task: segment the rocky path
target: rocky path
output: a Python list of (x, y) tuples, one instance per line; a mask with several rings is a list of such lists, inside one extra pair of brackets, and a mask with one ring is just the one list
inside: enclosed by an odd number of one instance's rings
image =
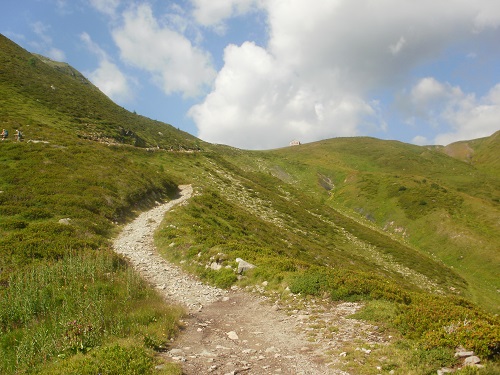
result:
[(348, 374), (336, 368), (346, 353), (341, 353), (346, 343), (361, 342), (367, 347), (356, 348), (370, 354), (368, 347), (384, 342), (384, 338), (378, 334), (375, 328), (361, 322), (345, 318), (359, 309), (359, 305), (352, 303), (333, 304), (327, 300), (305, 302), (293, 296), (283, 299), (265, 291), (262, 285), (249, 290), (242, 290), (234, 287), (230, 292), (206, 285), (186, 274), (176, 266), (167, 262), (156, 253), (153, 243), (153, 233), (161, 222), (166, 211), (179, 204), (186, 204), (192, 193), (192, 186), (180, 186), (181, 192), (178, 198), (144, 213), (125, 227), (114, 243), (115, 251), (129, 258), (132, 265), (153, 285), (157, 288), (167, 301), (183, 305), (189, 311), (184, 321), (184, 329), (165, 355), (171, 360), (181, 363), (185, 375), (204, 374), (253, 374), (257, 375), (272, 374)]
[(191, 311), (198, 310), (204, 305), (215, 301), (223, 295), (225, 291), (204, 284), (187, 275), (178, 267), (166, 261), (157, 254), (153, 242), (153, 235), (163, 219), (165, 213), (175, 206), (185, 204), (192, 194), (192, 189), (190, 185), (180, 186), (180, 193), (179, 197), (167, 203), (159, 205), (152, 209), (139, 215), (134, 221), (124, 227), (121, 233), (114, 241), (114, 250), (118, 253), (126, 256), (143, 277), (156, 287), (167, 300), (184, 305)]

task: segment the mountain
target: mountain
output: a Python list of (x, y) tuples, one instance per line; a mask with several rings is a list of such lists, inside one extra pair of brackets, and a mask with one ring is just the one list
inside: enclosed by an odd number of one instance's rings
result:
[(474, 300), (498, 312), (498, 280), (500, 255), (497, 250), (500, 240), (497, 220), (500, 198), (499, 161), (498, 132), (488, 138), (469, 142), (477, 151), (474, 164), (448, 157), (435, 150), (393, 141), (385, 141), (369, 138), (333, 139), (293, 148), (267, 152), (264, 157), (269, 171), (279, 176), (277, 171), (306, 188), (308, 193), (323, 197), (328, 205), (400, 238), (404, 242), (443, 262), (467, 280)]
[[(155, 364), (162, 363), (164, 374), (180, 374), (177, 366), (164, 363), (155, 353), (164, 349), (181, 328), (179, 309), (166, 305), (124, 260), (110, 250), (110, 242), (124, 224), (141, 212), (177, 195), (177, 185), (192, 184), (195, 192), (187, 204), (170, 211), (154, 238), (161, 254), (207, 282), (223, 287), (267, 284), (268, 291), (287, 298), (293, 293), (295, 298), (360, 302), (366, 307), (356, 318), (369, 320), (398, 339), (382, 350), (397, 358), (389, 367), (406, 374), (434, 373), (439, 366), (456, 365), (455, 346), (463, 346), (482, 356), (491, 372), (497, 370), (500, 349), (499, 298), (499, 235), (498, 132), (490, 137), (444, 148), (417, 146), (371, 138), (340, 138), (268, 151), (249, 151), (208, 144), (167, 124), (145, 118), (117, 106), (71, 66), (30, 53), (0, 35), (0, 122), (13, 134), (16, 127), (24, 132), (25, 140), (17, 143), (12, 136), (0, 143), (0, 331), (0, 373), (68, 373), (73, 368), (84, 374), (104, 371), (95, 364), (105, 362), (109, 373), (154, 373)], [(234, 271), (236, 257), (257, 265), (242, 276)], [(350, 366), (358, 366), (354, 373), (373, 373), (368, 364), (346, 358)], [(209, 267), (215, 261), (221, 269)]]
[(500, 165), (500, 158), (497, 151), (500, 146), (500, 131), (496, 131), (492, 136), (473, 140), (456, 142), (444, 147), (438, 147), (438, 150), (448, 155), (473, 165), (477, 168), (486, 171), (490, 173), (492, 177), (499, 177), (497, 172)]
[[(187, 133), (161, 123), (130, 112), (116, 105), (80, 73), (65, 63), (55, 62), (39, 55), (29, 53), (0, 34), (0, 48), (2, 52), (0, 56), (3, 109), (2, 116), (5, 126), (24, 128), (26, 134), (40, 138), (71, 139), (76, 135), (81, 139), (89, 139), (109, 144), (127, 144), (142, 147), (158, 147), (163, 149), (184, 150), (197, 150), (204, 143)], [(43, 127), (43, 134), (39, 131)]]

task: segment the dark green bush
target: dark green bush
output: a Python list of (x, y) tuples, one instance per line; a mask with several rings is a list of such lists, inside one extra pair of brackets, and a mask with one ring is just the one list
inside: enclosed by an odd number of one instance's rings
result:
[(27, 219), (29, 220), (33, 220), (46, 219), (53, 217), (53, 216), (52, 212), (47, 209), (43, 208), (38, 208), (34, 207), (28, 209), (23, 212), (22, 216)]
[(9, 218), (0, 222), (0, 228), (4, 229), (5, 230), (10, 230), (23, 229), (27, 227), (29, 225), (27, 221), (13, 218)]
[(295, 277), (290, 285), (290, 292), (297, 294), (314, 295), (318, 295), (321, 289), (321, 275), (315, 274), (306, 274), (299, 276)]

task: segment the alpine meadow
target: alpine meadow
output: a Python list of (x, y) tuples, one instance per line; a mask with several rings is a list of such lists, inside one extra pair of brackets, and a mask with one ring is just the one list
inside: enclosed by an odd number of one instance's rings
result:
[[(205, 142), (172, 126), (130, 112), (115, 104), (73, 67), (26, 51), (0, 34), (0, 122), (10, 135), (0, 142), (0, 374), (182, 374), (182, 364), (161, 355), (183, 331), (184, 308), (166, 302), (110, 244), (124, 226), (140, 213), (177, 197), (179, 185), (192, 185), (195, 192), (188, 202), (167, 213), (154, 238), (160, 255), (206, 283), (225, 289), (258, 286), (262, 293), (303, 302), (322, 298), (330, 303), (355, 302), (364, 306), (352, 318), (372, 323), (392, 338), (387, 345), (371, 348), (379, 356), (346, 355), (340, 368), (350, 374), (432, 374), (444, 367), (456, 369), (463, 364), (454, 354), (459, 347), (481, 357), (481, 366), (462, 367), (460, 374), (500, 374), (500, 131), (486, 138), (460, 142), (445, 146), (419, 146), (364, 137), (332, 139), (267, 151), (249, 151)], [(237, 257), (256, 266), (240, 275), (237, 270)], [(20, 142), (14, 138), (16, 128), (25, 136)], [(324, 358), (339, 356), (339, 352), (324, 352)], [(335, 322), (324, 322), (335, 335)], [(215, 261), (222, 267), (215, 269), (208, 266)], [(359, 344), (350, 343), (345, 352)]]

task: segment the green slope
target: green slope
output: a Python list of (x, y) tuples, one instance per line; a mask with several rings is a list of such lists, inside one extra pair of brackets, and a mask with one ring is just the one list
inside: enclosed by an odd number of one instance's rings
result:
[(3, 126), (12, 130), (18, 128), (22, 130), (28, 139), (60, 142), (73, 141), (75, 134), (81, 139), (86, 139), (108, 144), (127, 144), (142, 147), (157, 147), (170, 150), (197, 150), (202, 146), (202, 142), (187, 133), (178, 130), (168, 125), (129, 112), (115, 104), (78, 72), (66, 64), (54, 62), (24, 50), (0, 34), (0, 115), (3, 120)]
[(478, 139), (453, 143), (445, 147), (439, 146), (436, 148), (440, 151), (450, 156), (473, 165), (473, 166), (490, 174), (490, 176), (499, 180), (500, 178), (498, 171), (500, 167), (500, 156), (498, 150), (500, 146), (500, 131), (498, 131), (489, 137)]
[[(466, 163), (432, 149), (367, 138), (336, 139), (290, 148), (263, 152), (245, 151), (223, 146), (209, 145), (168, 125), (133, 114), (114, 104), (72, 67), (33, 55), (0, 36), (0, 122), (12, 132), (19, 127), (27, 137), (23, 143), (9, 139), (0, 143), (0, 350), (0, 373), (64, 373), (116, 356), (116, 373), (122, 373), (127, 361), (144, 364), (141, 373), (155, 373), (154, 366), (163, 360), (154, 352), (165, 346), (176, 331), (179, 311), (169, 307), (117, 256), (108, 249), (110, 241), (121, 225), (139, 212), (176, 193), (176, 184), (192, 183), (197, 193), (188, 204), (169, 213), (168, 222), (155, 236), (162, 253), (208, 282), (227, 287), (235, 283), (244, 286), (268, 281), (268, 289), (286, 297), (288, 291), (333, 299), (386, 304), (392, 312), (376, 323), (403, 335), (404, 345), (393, 349), (410, 356), (430, 354), (412, 373), (438, 365), (441, 352), (451, 353), (454, 345), (464, 345), (493, 360), (500, 350), (499, 319), (483, 310), (498, 310), (498, 250), (498, 187), (493, 168), (496, 159), (494, 141), (486, 139), (473, 143), (478, 163)], [(239, 280), (233, 269), (238, 256), (258, 266)], [(467, 321), (468, 325), (442, 337), (444, 327)], [(216, 259), (225, 266), (220, 272), (205, 267)], [(411, 373), (402, 360), (402, 373)], [(179, 373), (175, 368), (163, 373)]]
[(491, 172), (500, 148), (493, 147), (499, 137), (494, 136), (477, 142), (482, 148), (480, 168), (428, 148), (369, 138), (342, 138), (260, 153), (242, 159), (241, 165), (256, 170), (265, 170), (285, 182), (301, 189), (307, 194), (323, 200), (326, 205), (355, 218), (363, 223), (396, 237), (402, 242), (450, 266), (469, 283), (469, 290), (474, 300), (495, 312), (499, 311), (500, 301), (499, 294), (500, 255), (498, 251), (500, 236), (498, 224), (500, 189), (498, 174)]

